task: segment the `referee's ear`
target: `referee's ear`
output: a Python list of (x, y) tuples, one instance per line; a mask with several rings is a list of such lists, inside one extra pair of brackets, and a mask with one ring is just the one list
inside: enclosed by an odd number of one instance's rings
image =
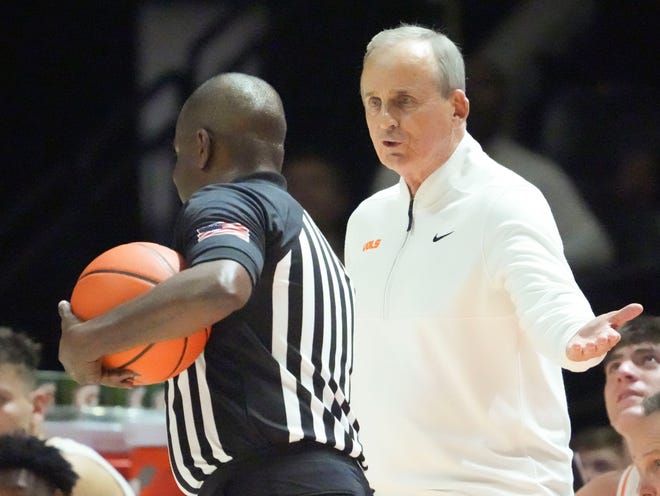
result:
[(196, 131), (195, 140), (196, 138), (196, 147), (197, 161), (199, 169), (202, 170), (206, 169), (210, 167), (213, 154), (213, 135), (207, 128), (201, 128)]

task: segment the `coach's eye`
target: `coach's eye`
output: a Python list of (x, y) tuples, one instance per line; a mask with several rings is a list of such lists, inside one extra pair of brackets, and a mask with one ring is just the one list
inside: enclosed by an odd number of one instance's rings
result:
[(381, 105), (381, 101), (379, 98), (371, 97), (367, 99), (366, 103), (366, 107), (371, 110), (377, 110), (379, 109)]

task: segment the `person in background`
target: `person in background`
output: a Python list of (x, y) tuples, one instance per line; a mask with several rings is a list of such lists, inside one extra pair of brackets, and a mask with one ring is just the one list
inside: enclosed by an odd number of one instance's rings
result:
[(329, 159), (315, 153), (304, 153), (284, 162), (283, 174), (287, 181), (287, 190), (305, 209), (315, 221), (337, 255), (343, 260), (343, 246), (345, 234), (345, 229), (350, 207), (350, 197), (343, 179), (342, 170)]
[(583, 485), (598, 475), (615, 470), (621, 470), (628, 466), (631, 461), (622, 436), (609, 425), (598, 425), (584, 428), (573, 435), (570, 445), (573, 450)]
[(539, 143), (544, 152), (570, 169), (571, 176), (600, 218), (615, 247), (616, 256), (614, 264), (618, 273), (660, 274), (660, 261), (657, 255), (660, 251), (660, 129), (657, 123), (660, 118), (660, 94), (658, 86), (650, 83), (597, 77), (592, 83), (570, 84), (558, 91), (549, 101), (543, 115)]
[[(604, 398), (607, 412), (610, 423), (623, 437), (635, 462), (635, 456), (630, 448), (635, 446), (637, 441), (648, 438), (645, 428), (643, 402), (660, 391), (660, 316), (650, 315), (642, 315), (626, 323), (620, 330), (622, 336), (620, 341), (607, 355), (603, 363), (605, 375)], [(640, 473), (633, 463), (624, 469), (612, 471), (595, 477), (578, 490), (575, 496), (634, 496), (647, 494), (640, 491), (642, 487)]]
[[(37, 381), (37, 372), (40, 359), (41, 346), (26, 335), (15, 331), (8, 327), (0, 327), (0, 434), (23, 432), (44, 439), (43, 423), (53, 398), (53, 391), (49, 384), (38, 386)], [(112, 465), (93, 449), (70, 438), (52, 437), (46, 440), (47, 444), (56, 447), (71, 464), (79, 477), (73, 491), (73, 496), (134, 496), (134, 492), (126, 480)]]
[(187, 494), (235, 496), (284, 496), (306, 494), (335, 494), (362, 496), (372, 494), (360, 463), (364, 458), (358, 436), (358, 422), (350, 403), (353, 327), (353, 288), (343, 266), (313, 220), (287, 191), (281, 172), (287, 123), (279, 93), (264, 80), (245, 74), (228, 72), (209, 79), (193, 92), (179, 112), (173, 143), (177, 158), (172, 177), (183, 205), (175, 228), (174, 249), (185, 257), (188, 267), (146, 293), (91, 320), (81, 322), (72, 314), (69, 301), (59, 303), (61, 321), (60, 360), (71, 376), (80, 383), (99, 383), (116, 387), (130, 387), (134, 372), (103, 370), (101, 356), (140, 344), (189, 335), (201, 328), (213, 326), (208, 344), (192, 366), (167, 382), (168, 439), (172, 469), (180, 488)]
[[(42, 439), (24, 433), (0, 434), (0, 495), (7, 496), (71, 496), (78, 477), (71, 465), (57, 448), (46, 444)], [(96, 493), (87, 493), (88, 496), (92, 496)]]
[[(638, 267), (642, 270), (653, 270), (660, 271), (660, 192), (660, 154), (658, 136), (654, 141), (645, 141), (626, 147), (621, 146), (616, 153), (617, 159), (616, 166), (605, 203), (608, 221), (617, 244), (621, 263)], [(636, 234), (643, 233), (641, 238)]]
[(424, 495), (439, 492), (495, 496), (572, 494), (570, 426), (561, 367), (580, 372), (597, 364), (621, 336), (616, 329), (643, 311), (637, 303), (595, 317), (564, 256), (562, 242), (547, 202), (536, 186), (491, 159), (465, 129), (471, 104), (466, 96), (464, 63), (458, 47), (443, 34), (420, 26), (405, 25), (378, 33), (367, 45), (360, 82), (360, 91), (369, 133), (380, 162), (401, 176), (399, 183), (364, 200), (349, 218), (345, 246), (345, 263), (356, 290), (355, 364), (352, 397), (361, 420), (361, 439), (369, 458), (369, 480), (379, 496)]
[(660, 492), (660, 391), (644, 400), (642, 404), (645, 416), (641, 418), (636, 431), (633, 435), (628, 437), (629, 446), (635, 466), (640, 474), (639, 494), (643, 496), (657, 496)]

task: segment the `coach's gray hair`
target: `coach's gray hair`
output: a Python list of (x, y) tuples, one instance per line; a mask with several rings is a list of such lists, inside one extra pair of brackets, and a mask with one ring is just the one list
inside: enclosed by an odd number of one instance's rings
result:
[(402, 24), (398, 27), (382, 30), (373, 37), (367, 45), (363, 60), (363, 64), (375, 48), (390, 47), (405, 41), (428, 41), (431, 45), (438, 67), (440, 88), (443, 96), (448, 97), (451, 91), (458, 89), (465, 91), (465, 66), (463, 57), (457, 45), (445, 35), (437, 31), (421, 26), (409, 24)]

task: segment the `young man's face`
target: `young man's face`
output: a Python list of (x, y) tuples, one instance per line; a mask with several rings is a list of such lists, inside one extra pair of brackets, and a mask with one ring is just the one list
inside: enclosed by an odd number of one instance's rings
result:
[(580, 472), (584, 483), (588, 482), (592, 479), (601, 474), (615, 470), (623, 469), (628, 466), (629, 462), (616, 448), (604, 447), (599, 449), (577, 450), (580, 461)]
[(0, 365), (0, 434), (6, 434), (22, 430), (33, 435), (33, 423), (34, 405), (32, 399), (32, 393), (14, 365), (8, 364)]
[(622, 347), (611, 352), (605, 367), (605, 384), (604, 393), (606, 408), (610, 422), (615, 429), (625, 436), (630, 429), (630, 421), (635, 422), (643, 415), (641, 403), (644, 399), (660, 390), (660, 344), (654, 343), (642, 343)]

